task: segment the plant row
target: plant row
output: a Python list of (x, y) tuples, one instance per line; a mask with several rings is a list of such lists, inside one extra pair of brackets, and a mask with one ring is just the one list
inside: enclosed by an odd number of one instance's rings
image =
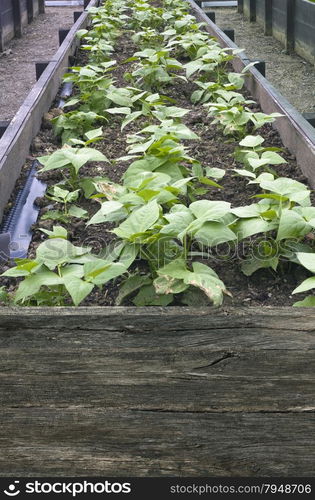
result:
[[(64, 81), (73, 83), (77, 93), (66, 103), (66, 111), (53, 119), (54, 132), (61, 139), (62, 147), (49, 155), (39, 158), (43, 172), (57, 171), (62, 173), (62, 181), (49, 188), (46, 196), (58, 207), (42, 216), (60, 223), (51, 230), (41, 229), (48, 237), (37, 247), (35, 259), (16, 259), (16, 265), (5, 272), (3, 277), (22, 278), (14, 295), (14, 302), (23, 305), (78, 305), (97, 287), (102, 290), (107, 283), (118, 278), (119, 290), (116, 302), (119, 306), (129, 299), (137, 306), (202, 303), (204, 297), (215, 306), (222, 305), (224, 295), (231, 295), (212, 267), (200, 261), (209, 259), (210, 252), (224, 244), (235, 247), (242, 241), (254, 237), (254, 252), (240, 264), (247, 277), (262, 268), (271, 268), (276, 272), (282, 261), (299, 263), (315, 274), (315, 259), (312, 234), (315, 224), (315, 207), (311, 207), (309, 187), (297, 181), (277, 175), (277, 166), (286, 163), (279, 148), (264, 146), (264, 140), (257, 131), (266, 124), (282, 117), (278, 114), (267, 115), (253, 110), (254, 101), (247, 99), (241, 91), (249, 68), (240, 73), (233, 72), (228, 64), (240, 50), (223, 49), (204, 29), (189, 12), (189, 5), (184, 0), (165, 0), (160, 8), (141, 0), (107, 0), (101, 7), (90, 9), (92, 29), (80, 31), (81, 49), (88, 54), (88, 64), (71, 68)], [(248, 206), (234, 207), (226, 201), (211, 200), (211, 189), (221, 189), (220, 180), (226, 175), (223, 169), (204, 166), (190, 154), (187, 144), (200, 139), (183, 121), (189, 110), (178, 107), (175, 100), (167, 96), (167, 88), (177, 82), (184, 88), (188, 81), (194, 82), (195, 89), (191, 96), (192, 103), (205, 108), (212, 126), (220, 126), (225, 140), (237, 140), (239, 144), (234, 154), (239, 166), (233, 172), (260, 190)], [(120, 120), (122, 130), (137, 126), (137, 131), (128, 135), (126, 153), (112, 163), (128, 165), (120, 183), (114, 182), (107, 176), (90, 177), (82, 174), (86, 166), (96, 162), (100, 165), (110, 162), (97, 147), (113, 119)], [(104, 231), (113, 233), (115, 239), (96, 255), (90, 247), (75, 246), (68, 239), (67, 224), (74, 218), (84, 219), (88, 226), (103, 225)], [(139, 49), (126, 61), (125, 86), (118, 87), (112, 73), (118, 68), (114, 57), (117, 40), (123, 36), (129, 36)], [(315, 277), (309, 277), (293, 293), (303, 292), (315, 288)], [(83, 199), (100, 206), (91, 218), (89, 212), (80, 206)], [(315, 305), (315, 297), (311, 296), (295, 305)], [(3, 300), (11, 300), (3, 287), (0, 291)], [(141, 260), (144, 272), (139, 273), (135, 265)]]

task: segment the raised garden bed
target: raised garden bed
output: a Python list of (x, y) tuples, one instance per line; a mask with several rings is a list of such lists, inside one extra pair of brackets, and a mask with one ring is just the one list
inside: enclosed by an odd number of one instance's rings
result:
[[(232, 244), (237, 256), (223, 253), (227, 247), (211, 245), (203, 264), (213, 269), (211, 275), (197, 264), (200, 253), (191, 256), (173, 279), (167, 281), (173, 293), (169, 294), (162, 276), (174, 277), (166, 272), (154, 276), (156, 290), (162, 285), (166, 293), (153, 295), (146, 254), (130, 268), (137, 285), (125, 300), (126, 307), (111, 307), (122, 300), (121, 278), (83, 296), (80, 272), (66, 289), (53, 289), (54, 294), (34, 298), (39, 306), (49, 299), (54, 304), (82, 303), (80, 308), (1, 308), (0, 339), (6, 363), (2, 377), (4, 387), (8, 388), (2, 421), (22, 439), (23, 459), (16, 460), (16, 445), (3, 436), (1, 440), (2, 447), (12, 459), (3, 459), (3, 473), (65, 474), (158, 475), (261, 475), (272, 476), (313, 475), (314, 449), (310, 430), (314, 421), (313, 376), (309, 371), (314, 349), (313, 311), (274, 307), (261, 309), (261, 305), (292, 305), (291, 291), (310, 273), (293, 262), (283, 275), (262, 268), (251, 278), (241, 273), (240, 260), (243, 264), (246, 250)], [(255, 169), (246, 167), (232, 155), (241, 142), (242, 128), (224, 136), (221, 125), (214, 126), (201, 103), (191, 104), (191, 96), (198, 88), (188, 76), (188, 82), (174, 80), (162, 90), (172, 101), (172, 117), (183, 118), (176, 122), (191, 158), (184, 158), (185, 172), (194, 165), (190, 189), (196, 201), (177, 191), (178, 184), (167, 191), (189, 206), (204, 201), (204, 213), (214, 201), (215, 209), (236, 217), (259, 191), (256, 183), (249, 186), (246, 176), (255, 179)], [(302, 196), (288, 201), (287, 197), (271, 190), (265, 199), (282, 201), (285, 210), (294, 209), (299, 200), (308, 199), (307, 180), (297, 168), (294, 152), (313, 186), (312, 169), (301, 161), (306, 158), (314, 159), (314, 143), (310, 130), (298, 114), (292, 116), (287, 105), (252, 67), (247, 82), (252, 94), (262, 96), (262, 107), (269, 107), (268, 113), (281, 110), (284, 115), (275, 122), (292, 150), (279, 152), (285, 161), (273, 167), (281, 177), (291, 177)], [(53, 200), (39, 200), (42, 210), (29, 255), (32, 259), (45, 240), (51, 242), (52, 264), (57, 250), (53, 243), (62, 241), (66, 230), (75, 246), (91, 246), (98, 259), (107, 257), (98, 253), (114, 236), (107, 231), (121, 224), (86, 224), (85, 216), (94, 217), (99, 207), (90, 182), (84, 186), (94, 197), (75, 199), (82, 216), (71, 216), (60, 203), (52, 204)], [(109, 180), (94, 179), (107, 201), (118, 202), (108, 196), (119, 189), (119, 183), (129, 164), (116, 158), (125, 155), (127, 135), (139, 131), (149, 119), (149, 113), (120, 131), (121, 121), (117, 108), (128, 108), (129, 101), (118, 92), (111, 105), (110, 125), (101, 121), (93, 133), (78, 140), (102, 135), (101, 142), (90, 145), (96, 152), (90, 164), (80, 168), (81, 176), (108, 176)], [(116, 88), (126, 87), (122, 75), (135, 61), (123, 62), (135, 52), (134, 40), (123, 36), (115, 41), (115, 57), (120, 63), (113, 72)], [(36, 156), (52, 155), (61, 145), (52, 133), (51, 118), (61, 116), (55, 108), (44, 120), (44, 127), (36, 138)], [(270, 120), (254, 135), (269, 148), (281, 146), (280, 135), (270, 126)], [(174, 304), (196, 303), (207, 307), (127, 307), (134, 303), (159, 304), (162, 296), (166, 301), (174, 295)], [(151, 199), (154, 190), (148, 183), (145, 187), (143, 218), (152, 212), (153, 224), (158, 222)], [(93, 286), (107, 269), (95, 267), (94, 256), (86, 266), (92, 274), (83, 281)], [(56, 168), (40, 174), (51, 189), (62, 177)], [(250, 98), (248, 90), (238, 88), (243, 75), (233, 76), (240, 100)], [(205, 29), (225, 43), (224, 35), (210, 21)], [(312, 225), (298, 244), (308, 245), (312, 255)], [(223, 292), (228, 295), (226, 304), (240, 307), (211, 308), (211, 303), (220, 304)], [(63, 211), (56, 223), (46, 216), (51, 209)], [(6, 275), (2, 281), (11, 293), (17, 284)], [(133, 230), (144, 233), (151, 227), (138, 220)], [(177, 141), (172, 122), (167, 126), (180, 153), (182, 141)], [(190, 292), (193, 287), (201, 292), (182, 299), (177, 291)], [(260, 112), (257, 103), (247, 103), (248, 113)], [(58, 237), (49, 240), (38, 230), (39, 226)], [(79, 250), (83, 257), (73, 260), (78, 270), (88, 252)], [(20, 437), (21, 422), (28, 428), (30, 438)], [(245, 61), (235, 58), (231, 63), (241, 71)], [(189, 57), (179, 53), (179, 64), (189, 64)], [(71, 176), (72, 190), (80, 188), (76, 176)], [(204, 14), (191, 2), (199, 19), (205, 19)], [(164, 215), (170, 207), (165, 200), (161, 205)], [(97, 161), (105, 153), (112, 163)], [(182, 67), (173, 61), (176, 78)], [(135, 140), (140, 152), (145, 152), (142, 141)], [(151, 97), (150, 90), (142, 88), (144, 98)], [(257, 304), (258, 308), (241, 308), (245, 304)], [(234, 220), (224, 227), (233, 232)], [(229, 203), (240, 211), (229, 213)], [(22, 350), (22, 360), (11, 360)], [(147, 289), (140, 293), (139, 278)], [(18, 384), (22, 377), (25, 381), (21, 393)], [(268, 205), (268, 217), (277, 207)], [(86, 63), (86, 56), (81, 53), (79, 63)], [(193, 191), (206, 185), (208, 192)], [(57, 270), (62, 278), (64, 261)], [(47, 444), (53, 439), (55, 452)], [(133, 391), (134, 386), (140, 396), (138, 401)], [(82, 98), (75, 88), (74, 98)], [(200, 164), (208, 175), (200, 174)], [(167, 257), (171, 264), (179, 258)], [(34, 300), (28, 294), (24, 303)], [(165, 109), (157, 108), (155, 112), (166, 113)], [(131, 116), (125, 109), (123, 118)], [(53, 230), (53, 225), (65, 228)], [(55, 415), (61, 420), (55, 425)], [(69, 33), (68, 45), (73, 43)], [(254, 231), (253, 246), (257, 243)]]
[[(50, 107), (58, 92), (63, 75), (69, 66), (69, 59), (75, 52), (78, 46), (78, 41), (75, 37), (75, 33), (80, 29), (85, 28), (89, 16), (86, 11), (81, 15), (56, 53), (45, 69), (11, 122), (0, 140), (0, 218), (2, 219), (4, 209), (10, 197), (12, 191), (27, 157), (32, 141), (40, 129), (43, 115)], [(90, 6), (96, 5), (98, 0), (91, 0)]]
[[(305, 174), (312, 186), (312, 166), (304, 163), (308, 158), (314, 158), (308, 125), (298, 114), (290, 114), (285, 102), (275, 99), (266, 80), (254, 69), (247, 78), (249, 87), (268, 109), (268, 115), (261, 112), (247, 91), (242, 90), (246, 74), (243, 67), (247, 60), (233, 58), (203, 31), (187, 51), (176, 48), (178, 42), (174, 35), (166, 33), (164, 42), (179, 59), (169, 59), (176, 72), (166, 68), (164, 58), (157, 66), (144, 66), (145, 57), (160, 57), (144, 35), (111, 35), (107, 43), (108, 56), (91, 53), (89, 62), (86, 55), (91, 46), (94, 30), (80, 34), (87, 37), (88, 50), (82, 51), (75, 70), (65, 78), (77, 86), (68, 114), (54, 108), (45, 118), (44, 126), (36, 141), (36, 153), (45, 168), (41, 177), (48, 185), (48, 197), (39, 201), (42, 209), (29, 254), (30, 259), (44, 252), (44, 259), (30, 264), (45, 263), (38, 273), (55, 270), (54, 262), (44, 261), (47, 250), (52, 244), (65, 245), (67, 236), (76, 244), (81, 260), (93, 260), (102, 277), (75, 275), (63, 282), (61, 276), (51, 273), (49, 277), (57, 283), (62, 295), (57, 294), (53, 284), (45, 302), (40, 299), (38, 305), (96, 304), (105, 305), (132, 303), (138, 305), (199, 304), (205, 292), (204, 303), (221, 304), (226, 294), (226, 304), (271, 305), (293, 305), (292, 291), (308, 291), (308, 283), (297, 289), (312, 267), (306, 260), (312, 257), (313, 245), (310, 193), (292, 155), (282, 150), (280, 138), (272, 128), (272, 123), (293, 143)], [(219, 78), (216, 90), (203, 90), (213, 75), (196, 51), (206, 46), (206, 39), (212, 44), (212, 58), (223, 58)], [(54, 166), (54, 159), (68, 151), (60, 148), (60, 140), (74, 153), (89, 155), (70, 168), (70, 178), (63, 180), (64, 170)], [(107, 89), (95, 91), (102, 96), (101, 101), (93, 101), (94, 92), (87, 90), (98, 86), (95, 70), (102, 73)], [(7, 270), (2, 280), (10, 292), (17, 287), (10, 276), (19, 277), (19, 269)], [(32, 295), (23, 295), (23, 288), (30, 290), (27, 278), (19, 287), (16, 301), (33, 301)], [(179, 214), (178, 225), (186, 215), (188, 223), (175, 234), (172, 222), (176, 210)], [(206, 30), (217, 35), (224, 45), (225, 35), (209, 21)], [(132, 29), (141, 29), (142, 21), (133, 10)], [(172, 144), (171, 152), (164, 153), (161, 144)], [(41, 275), (29, 273), (30, 280), (42, 280)], [(156, 172), (150, 174), (150, 162), (157, 163)], [(207, 17), (198, 7), (197, 15), (201, 21)], [(54, 238), (43, 243), (43, 231)], [(178, 284), (176, 289), (165, 286), (169, 280)], [(71, 260), (62, 263), (66, 270), (76, 261)], [(71, 197), (62, 204), (60, 193)], [(77, 271), (85, 273), (89, 267), (87, 263)], [(167, 86), (156, 71), (164, 71), (162, 79), (168, 79)], [(63, 61), (70, 55), (63, 47)], [(202, 219), (204, 210), (214, 214)], [(134, 175), (138, 180), (139, 186), (132, 185)], [(235, 45), (229, 42), (232, 51), (239, 51)], [(136, 53), (136, 44), (145, 50)], [(160, 210), (165, 212), (157, 225)], [(295, 190), (301, 190), (300, 198), (296, 198)], [(227, 101), (232, 98), (235, 103), (233, 108)], [(122, 193), (125, 205), (116, 193)], [(135, 233), (143, 227), (143, 236)], [(259, 205), (252, 202), (258, 195)], [(150, 177), (158, 176), (158, 184)], [(69, 46), (74, 47), (68, 34)], [(306, 303), (313, 303), (312, 295)], [(94, 23), (99, 21), (97, 11)], [(233, 71), (230, 60), (238, 72)], [(90, 242), (90, 248), (82, 248)]]

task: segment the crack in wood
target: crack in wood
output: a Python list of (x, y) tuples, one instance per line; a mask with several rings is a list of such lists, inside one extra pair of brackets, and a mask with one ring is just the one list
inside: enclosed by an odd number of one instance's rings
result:
[(227, 414), (231, 415), (244, 414), (242, 415), (265, 414), (279, 415), (286, 414), (315, 414), (315, 407), (305, 407), (291, 408), (284, 410), (261, 409), (253, 410), (248, 411), (243, 409), (238, 410), (224, 409), (221, 408), (217, 409), (191, 410), (180, 409), (164, 408), (139, 408), (133, 407), (128, 410), (132, 412), (157, 413), (163, 413), (188, 414)]
[[(133, 407), (123, 407), (121, 409), (125, 412), (130, 412), (134, 413), (139, 412), (144, 413), (179, 414), (183, 415), (188, 414), (213, 414), (244, 415), (269, 414), (273, 415), (294, 414), (315, 414), (315, 407), (302, 407), (290, 408), (282, 410), (265, 409), (249, 410), (243, 409), (235, 410), (220, 408), (216, 408), (197, 410), (190, 409), (164, 408), (153, 407), (149, 408)], [(105, 409), (101, 406), (89, 405), (66, 405), (68, 404), (36, 405), (28, 404), (24, 406), (20, 405), (8, 405), (2, 407), (4, 411), (17, 410), (50, 410), (48, 409), (69, 411), (76, 410), (86, 410), (101, 411)], [(107, 408), (106, 412), (110, 414), (116, 412), (119, 408)]]
[(219, 358), (206, 365), (194, 368), (194, 370), (196, 370), (208, 368), (213, 366), (227, 359), (235, 357), (237, 355), (232, 352), (226, 352)]

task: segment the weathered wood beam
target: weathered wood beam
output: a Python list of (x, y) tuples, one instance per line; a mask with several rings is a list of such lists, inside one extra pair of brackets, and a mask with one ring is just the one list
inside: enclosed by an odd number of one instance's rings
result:
[(14, 34), (17, 38), (22, 36), (22, 19), (21, 4), (20, 0), (12, 0), (13, 15), (14, 27)]
[(271, 36), (272, 34), (272, 6), (273, 0), (264, 0), (265, 6), (264, 28), (264, 34), (267, 36)]
[(0, 308), (0, 418), (1, 474), (36, 473), (57, 476), (74, 475), (105, 475), (152, 476), (175, 475), (198, 476), (251, 476), (259, 471), (259, 475), (269, 477), (311, 476), (315, 457), (315, 437), (312, 431), (315, 421), (315, 352), (314, 311), (288, 308), (186, 308), (82, 307), (76, 308)]
[(289, 53), (293, 51), (294, 51), (295, 43), (295, 0), (287, 0), (286, 5), (286, 16), (285, 39), (285, 47), (287, 52)]
[(27, 7), (28, 23), (31, 23), (34, 18), (34, 7), (33, 0), (27, 0)]
[(38, 0), (39, 12), (40, 14), (45, 13), (45, 0)]

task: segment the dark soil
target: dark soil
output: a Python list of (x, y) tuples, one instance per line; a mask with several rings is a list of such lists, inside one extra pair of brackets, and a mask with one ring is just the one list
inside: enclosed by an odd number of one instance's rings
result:
[[(238, 167), (232, 155), (238, 142), (229, 142), (217, 126), (212, 125), (203, 106), (193, 106), (190, 101), (191, 93), (196, 89), (195, 84), (179, 82), (164, 89), (162, 93), (176, 99), (176, 105), (190, 110), (183, 120), (201, 139), (187, 142), (189, 154), (200, 161), (204, 165), (226, 169), (226, 175), (220, 182), (222, 189), (211, 188), (204, 198), (229, 201), (235, 207), (252, 203), (251, 197), (257, 192), (256, 186), (249, 187), (244, 179), (235, 175), (233, 169)], [(299, 294), (298, 298), (291, 296), (292, 290), (306, 278), (308, 274), (304, 269), (293, 264), (285, 264), (282, 270), (277, 274), (270, 270), (260, 270), (250, 277), (246, 277), (240, 270), (241, 260), (244, 256), (244, 249), (240, 246), (235, 250), (227, 250), (223, 245), (206, 262), (214, 268), (234, 297), (225, 299), (227, 304), (244, 305), (282, 306), (291, 305), (297, 300), (303, 300), (303, 295)], [(112, 182), (119, 182), (129, 163), (113, 161), (126, 154), (126, 135), (140, 129), (140, 122), (133, 123), (120, 132), (120, 118), (114, 117), (110, 123), (104, 127), (104, 139), (94, 146), (101, 150), (112, 163), (108, 164), (93, 164), (81, 169), (82, 175), (92, 176), (96, 175), (107, 176)], [(67, 227), (71, 240), (74, 244), (89, 245), (97, 253), (113, 239), (110, 225), (95, 225), (86, 227), (83, 220), (73, 219)], [(61, 145), (54, 136), (49, 122), (44, 120), (42, 129), (34, 141), (31, 152), (33, 158), (51, 153)], [(119, 64), (113, 75), (116, 81), (116, 86), (126, 86), (123, 75), (127, 67), (122, 62), (133, 54), (136, 49), (126, 37), (117, 42), (117, 60)], [(92, 293), (81, 305), (114, 305), (117, 289), (117, 282)], [(280, 175), (293, 178), (302, 182), (308, 182), (297, 167), (295, 159), (288, 151), (284, 150), (284, 156), (288, 163), (276, 168)], [(37, 228), (42, 227), (49, 229), (58, 223), (49, 220), (39, 221), (34, 228), (34, 235), (29, 254), (32, 258), (39, 243), (47, 237)], [(278, 133), (271, 126), (267, 125), (258, 131), (265, 138), (266, 146), (283, 147)], [(39, 176), (50, 185), (62, 180), (59, 172), (49, 172)], [(92, 215), (99, 209), (99, 203), (82, 200), (81, 206)], [(44, 214), (53, 203), (45, 198), (38, 202), (41, 207), (40, 215)], [(0, 286), (4, 285), (14, 289), (13, 279), (0, 278)], [(140, 261), (134, 270), (143, 273), (143, 265)], [(83, 59), (78, 61), (79, 66)]]

